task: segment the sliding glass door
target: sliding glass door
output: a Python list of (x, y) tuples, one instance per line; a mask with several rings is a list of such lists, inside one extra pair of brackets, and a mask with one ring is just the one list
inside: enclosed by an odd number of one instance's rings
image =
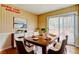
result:
[(74, 45), (75, 39), (75, 16), (77, 15), (73, 14), (69, 14), (67, 15), (63, 15), (59, 16), (51, 17), (48, 18), (48, 30), (49, 28), (48, 32), (59, 36), (61, 38), (59, 39), (64, 39), (67, 34), (68, 36), (68, 44), (70, 44)]

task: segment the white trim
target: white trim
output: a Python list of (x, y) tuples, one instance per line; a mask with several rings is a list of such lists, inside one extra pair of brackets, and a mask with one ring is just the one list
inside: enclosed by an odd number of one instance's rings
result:
[(76, 47), (79, 47), (77, 40), (78, 42), (78, 35), (79, 37), (78, 31), (78, 13), (76, 13), (77, 16), (75, 16), (75, 38), (76, 40), (74, 42)]
[(79, 45), (75, 45), (75, 47), (79, 47)]

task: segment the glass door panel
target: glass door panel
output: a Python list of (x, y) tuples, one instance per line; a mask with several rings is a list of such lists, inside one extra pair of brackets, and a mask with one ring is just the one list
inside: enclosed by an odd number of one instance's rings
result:
[(74, 22), (75, 24), (74, 19), (74, 15), (68, 15), (70, 16), (65, 16), (64, 19), (64, 34), (67, 35), (68, 35), (68, 44), (74, 44), (74, 33), (75, 35), (74, 28), (75, 25)]
[(49, 26), (48, 24), (49, 29), (49, 33), (57, 35), (59, 34), (59, 18), (57, 17), (53, 17), (55, 18), (50, 18), (48, 22)]
[(62, 27), (64, 27), (63, 23), (64, 25), (63, 21), (63, 17), (60, 17), (59, 21), (60, 20), (59, 24), (60, 22), (60, 27), (59, 25), (60, 31), (59, 29), (60, 34), (59, 34), (61, 41), (64, 37), (64, 28)]

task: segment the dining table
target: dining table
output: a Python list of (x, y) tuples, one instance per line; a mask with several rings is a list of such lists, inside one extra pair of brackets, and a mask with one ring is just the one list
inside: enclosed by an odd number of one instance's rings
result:
[(28, 42), (37, 46), (43, 47), (42, 48), (42, 54), (46, 54), (47, 52), (46, 53), (47, 49), (46, 49), (49, 44), (56, 38), (54, 36), (52, 39), (49, 37), (47, 37), (39, 35), (40, 36), (33, 36), (25, 37), (24, 40)]

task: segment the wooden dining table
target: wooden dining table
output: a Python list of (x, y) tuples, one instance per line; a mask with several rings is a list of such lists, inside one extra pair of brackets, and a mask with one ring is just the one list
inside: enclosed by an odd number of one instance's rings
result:
[(25, 37), (24, 40), (35, 45), (42, 47), (42, 54), (46, 54), (46, 53), (47, 49), (46, 51), (47, 46), (51, 43), (52, 39), (48, 37), (40, 36), (28, 36), (30, 37)]

